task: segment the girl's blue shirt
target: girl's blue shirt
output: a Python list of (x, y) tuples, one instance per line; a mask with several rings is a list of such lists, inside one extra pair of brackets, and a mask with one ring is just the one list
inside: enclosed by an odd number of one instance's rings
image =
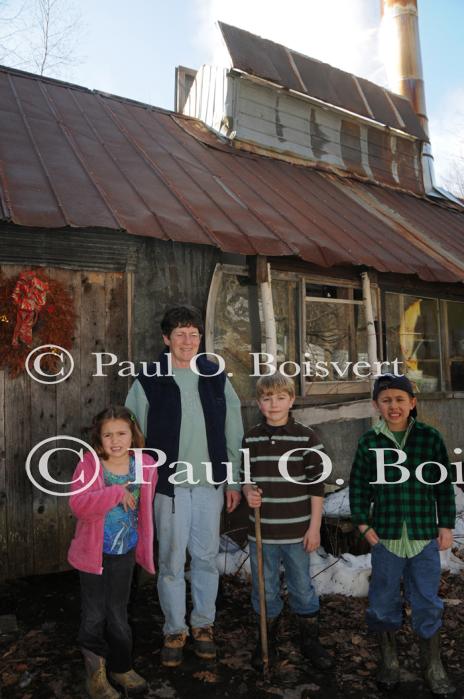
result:
[[(104, 535), (103, 552), (107, 554), (114, 554), (118, 555), (125, 554), (136, 546), (138, 539), (138, 511), (140, 495), (140, 485), (134, 483), (128, 487), (136, 502), (136, 508), (132, 511), (129, 507), (126, 513), (124, 509), (123, 504), (119, 504), (108, 512), (105, 517), (104, 528)], [(135, 480), (135, 460), (132, 454), (129, 461), (129, 473), (124, 475), (117, 475), (109, 471), (102, 465), (105, 486), (110, 486), (115, 484), (122, 485)]]

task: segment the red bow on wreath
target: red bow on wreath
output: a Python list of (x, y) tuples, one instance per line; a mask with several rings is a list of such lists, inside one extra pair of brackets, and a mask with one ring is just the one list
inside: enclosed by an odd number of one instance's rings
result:
[(37, 320), (39, 311), (46, 304), (46, 298), (49, 287), (48, 283), (37, 277), (35, 272), (31, 270), (20, 274), (19, 279), (12, 294), (13, 301), (18, 307), (16, 323), (13, 336), (12, 343), (14, 347), (18, 346), (20, 340), (29, 347), (32, 343), (32, 329)]

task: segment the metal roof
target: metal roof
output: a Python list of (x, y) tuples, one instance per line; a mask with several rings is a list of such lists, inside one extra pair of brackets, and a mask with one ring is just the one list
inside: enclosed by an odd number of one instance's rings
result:
[(464, 279), (464, 212), (413, 195), (309, 167), (238, 150), (220, 139), (197, 120), (110, 95), (0, 67), (0, 212), (2, 219), (24, 227), (43, 229), (85, 228), (115, 230), (172, 241), (212, 245), (224, 251), (248, 255), (295, 256), (324, 267), (339, 265), (365, 265), (381, 272), (415, 273), (427, 281), (455, 281)]
[(233, 67), (246, 73), (263, 78), (281, 86), (307, 95), (415, 136), (421, 140), (429, 141), (408, 99), (369, 81), (297, 52), (286, 47), (233, 26), (220, 22), (219, 26), (232, 62)]

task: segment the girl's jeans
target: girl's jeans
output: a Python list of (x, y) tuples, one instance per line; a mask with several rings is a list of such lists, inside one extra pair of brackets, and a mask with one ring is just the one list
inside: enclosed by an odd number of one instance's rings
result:
[(411, 606), (413, 630), (421, 637), (427, 639), (433, 636), (442, 624), (443, 601), (438, 597), (441, 569), (437, 540), (433, 539), (418, 555), (411, 558), (402, 558), (391, 553), (380, 543), (372, 547), (372, 574), (369, 591), (369, 606), (366, 614), (366, 618), (369, 631), (380, 632), (399, 629), (403, 619), (403, 602), (400, 589), (400, 582), (403, 577), (405, 597)]
[(103, 554), (103, 575), (80, 572), (81, 598), (81, 621), (78, 638), (79, 645), (99, 656), (106, 658), (109, 669), (114, 672), (123, 673), (132, 668), (132, 635), (127, 616), (127, 610), (135, 561), (135, 548), (125, 554), (119, 555)]

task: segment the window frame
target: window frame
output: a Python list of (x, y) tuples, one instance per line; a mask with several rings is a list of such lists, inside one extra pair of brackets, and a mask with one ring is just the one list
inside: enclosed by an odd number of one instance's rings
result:
[[(352, 299), (329, 299), (307, 296), (306, 291), (306, 285), (329, 286), (362, 291), (362, 281), (343, 277), (332, 277), (310, 273), (276, 270), (272, 269), (272, 280), (289, 281), (297, 282), (299, 287), (299, 306), (297, 310), (297, 322), (299, 326), (299, 356), (298, 360), (301, 367), (305, 360), (306, 328), (306, 300), (311, 299), (317, 302), (337, 302), (347, 304), (351, 306), (358, 305), (364, 306), (364, 301)], [(310, 382), (308, 390), (302, 371), (299, 376), (294, 378), (298, 389), (298, 397), (306, 402), (310, 402), (311, 398), (321, 398), (325, 396), (351, 396), (360, 397), (370, 393), (369, 379), (327, 380)], [(379, 313), (380, 309), (380, 289), (377, 281), (371, 280), (371, 293), (376, 323), (376, 330), (378, 347), (380, 348), (382, 343), (382, 332)]]
[[(372, 274), (370, 284), (376, 330), (378, 362), (387, 361), (386, 347), (387, 341), (386, 294), (390, 293), (399, 296), (408, 296), (436, 302), (438, 316), (439, 368), (441, 388), (436, 391), (422, 394), (430, 396), (448, 393), (463, 395), (464, 391), (451, 388), (451, 366), (448, 321), (448, 303), (464, 303), (464, 297), (454, 293), (452, 289), (441, 289), (435, 294), (431, 286), (397, 283), (392, 279), (383, 280)], [(298, 355), (295, 360), (301, 365), (304, 359), (306, 319), (306, 300), (324, 302), (323, 297), (312, 297), (306, 294), (306, 285), (310, 284), (362, 290), (362, 280), (341, 276), (334, 277), (327, 275), (294, 270), (275, 269), (271, 267), (271, 282), (278, 281), (297, 282), (297, 306), (295, 310), (295, 321), (298, 328), (297, 348)], [(297, 403), (310, 405), (317, 399), (323, 402), (330, 398), (347, 400), (352, 396), (355, 401), (365, 398), (369, 391), (368, 380), (342, 380), (310, 382), (311, 392), (305, 392), (305, 380), (301, 373), (295, 379), (297, 390)], [(250, 278), (250, 270), (247, 265), (218, 263), (209, 290), (205, 331), (206, 352), (213, 351), (214, 329), (214, 312), (223, 274), (230, 274)], [(327, 299), (327, 301), (357, 305), (364, 305), (363, 301), (355, 299)], [(262, 338), (261, 324), (259, 330)]]
[(382, 324), (385, 328), (384, 333), (384, 341), (382, 349), (385, 360), (388, 360), (387, 351), (388, 334), (387, 329), (387, 320), (386, 316), (387, 306), (386, 298), (387, 294), (395, 295), (401, 297), (401, 307), (404, 307), (404, 297), (409, 297), (427, 301), (432, 301), (436, 303), (437, 313), (437, 337), (439, 348), (438, 356), (439, 380), (439, 388), (434, 391), (424, 391), (422, 395), (431, 395), (443, 392), (447, 390), (447, 384), (445, 383), (444, 364), (443, 336), (442, 307), (439, 296), (427, 295), (422, 295), (419, 288), (415, 294), (413, 290), (403, 291), (384, 289), (382, 297)]

